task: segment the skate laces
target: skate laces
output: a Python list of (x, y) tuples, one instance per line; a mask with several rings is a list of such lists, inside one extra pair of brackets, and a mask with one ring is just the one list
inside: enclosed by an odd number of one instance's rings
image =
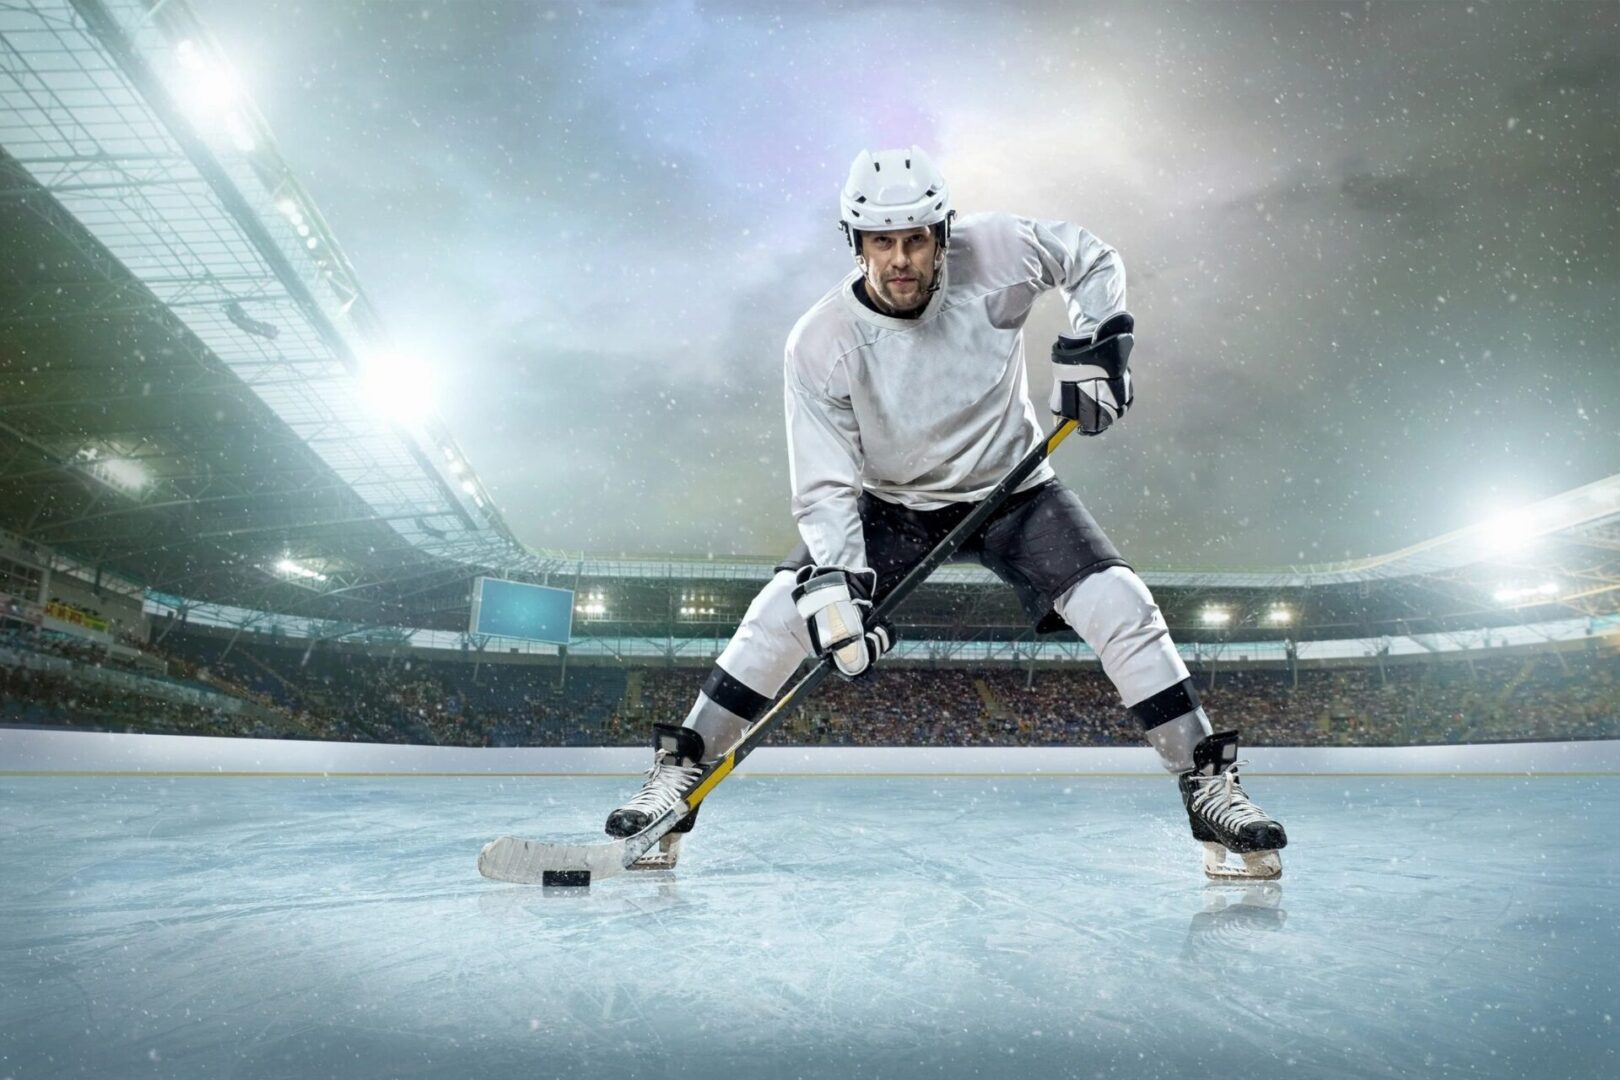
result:
[(1250, 800), (1239, 781), (1237, 766), (1249, 764), (1247, 761), (1237, 761), (1221, 772), (1208, 776), (1193, 774), (1192, 779), (1197, 787), (1191, 798), (1192, 809), (1230, 828), (1239, 828), (1250, 823), (1270, 821), (1269, 817)]
[(658, 750), (653, 765), (646, 771), (643, 787), (622, 809), (642, 811), (655, 818), (677, 803), (682, 790), (702, 774), (701, 766), (682, 766), (678, 757), (666, 750)]

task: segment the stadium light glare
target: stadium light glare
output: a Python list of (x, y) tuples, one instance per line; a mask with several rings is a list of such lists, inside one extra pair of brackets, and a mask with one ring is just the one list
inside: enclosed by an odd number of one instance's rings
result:
[(318, 581), (323, 582), (327, 580), (327, 575), (305, 566), (288, 557), (284, 557), (275, 564), (276, 570), (284, 576), (290, 578)]
[(208, 121), (229, 113), (242, 94), (234, 73), (227, 66), (203, 54), (194, 41), (188, 39), (180, 42), (177, 49), (178, 58), (187, 75), (187, 83), (182, 93), (183, 106), (195, 116)]
[(227, 115), (225, 122), (226, 129), (237, 149), (244, 153), (252, 153), (257, 147), (256, 141), (240, 113), (233, 111)]
[(461, 482), (460, 486), (464, 493), (471, 495), (476, 494), (476, 487), (472, 480), (466, 479)]
[(1273, 625), (1289, 625), (1293, 619), (1293, 612), (1286, 606), (1278, 605), (1272, 607), (1267, 614), (1267, 621)]
[(150, 481), (149, 476), (139, 463), (125, 459), (112, 458), (98, 462), (98, 467), (108, 481), (115, 486), (130, 492), (137, 492), (144, 489)]
[(138, 496), (151, 483), (151, 477), (139, 462), (129, 459), (105, 456), (101, 448), (87, 445), (76, 452), (74, 460), (95, 479), (125, 495)]
[(418, 358), (401, 352), (362, 357), (360, 363), (360, 387), (362, 403), (375, 414), (399, 423), (416, 424), (431, 414), (436, 388), (432, 370)]
[(1222, 607), (1211, 606), (1204, 609), (1202, 613), (1202, 623), (1207, 626), (1225, 626), (1232, 620), (1230, 611)]
[(1540, 533), (1535, 516), (1524, 509), (1497, 513), (1477, 527), (1480, 539), (1486, 551), (1493, 556), (1505, 556), (1521, 553), (1531, 547)]
[(1509, 606), (1520, 604), (1525, 602), (1546, 599), (1557, 595), (1559, 588), (1555, 582), (1546, 582), (1532, 586), (1518, 586), (1502, 585), (1494, 594), (1494, 598), (1497, 603)]

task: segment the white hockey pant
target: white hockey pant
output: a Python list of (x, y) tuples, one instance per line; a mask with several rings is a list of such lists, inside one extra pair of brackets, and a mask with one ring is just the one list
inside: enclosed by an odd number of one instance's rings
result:
[(683, 724), (698, 731), (704, 740), (706, 758), (721, 756), (764, 711), (811, 651), (809, 632), (791, 597), (796, 575), (780, 570), (753, 599)]
[[(1056, 609), (1099, 657), (1103, 668), (1127, 706), (1143, 721), (1146, 739), (1157, 750), (1165, 768), (1176, 775), (1193, 768), (1193, 748), (1212, 728), (1201, 706), (1188, 699), (1188, 670), (1175, 648), (1162, 615), (1144, 582), (1132, 569), (1115, 566), (1087, 576), (1057, 599)], [(1180, 701), (1182, 707), (1170, 706), (1166, 714), (1164, 704)]]
[[(808, 631), (791, 598), (794, 574), (782, 570), (756, 595), (683, 723), (700, 733), (710, 760), (725, 752), (766, 708), (812, 650)], [(1162, 615), (1141, 577), (1126, 567), (1111, 567), (1086, 577), (1058, 599), (1057, 610), (1099, 656), (1104, 670), (1129, 708), (1167, 697), (1188, 679), (1188, 671), (1172, 643)], [(1212, 730), (1201, 707), (1194, 706), (1146, 729), (1146, 736), (1168, 771), (1179, 774), (1192, 768), (1193, 747)]]

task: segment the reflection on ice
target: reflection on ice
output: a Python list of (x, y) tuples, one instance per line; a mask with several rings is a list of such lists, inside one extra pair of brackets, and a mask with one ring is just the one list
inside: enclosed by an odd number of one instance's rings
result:
[(1255, 948), (1256, 935), (1281, 931), (1286, 921), (1287, 913), (1281, 906), (1283, 887), (1281, 882), (1241, 883), (1222, 882), (1206, 885), (1203, 908), (1192, 915), (1181, 957), (1190, 963), (1222, 963), (1232, 950)]

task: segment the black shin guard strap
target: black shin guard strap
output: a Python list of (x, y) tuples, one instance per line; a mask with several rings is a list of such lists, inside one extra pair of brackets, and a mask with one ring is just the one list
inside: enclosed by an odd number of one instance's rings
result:
[(716, 663), (702, 687), (702, 693), (715, 703), (751, 723), (765, 713), (771, 703), (771, 699), (759, 693), (731, 675)]
[(1171, 686), (1130, 707), (1129, 711), (1139, 720), (1145, 732), (1195, 710), (1200, 706), (1200, 700), (1191, 677)]

